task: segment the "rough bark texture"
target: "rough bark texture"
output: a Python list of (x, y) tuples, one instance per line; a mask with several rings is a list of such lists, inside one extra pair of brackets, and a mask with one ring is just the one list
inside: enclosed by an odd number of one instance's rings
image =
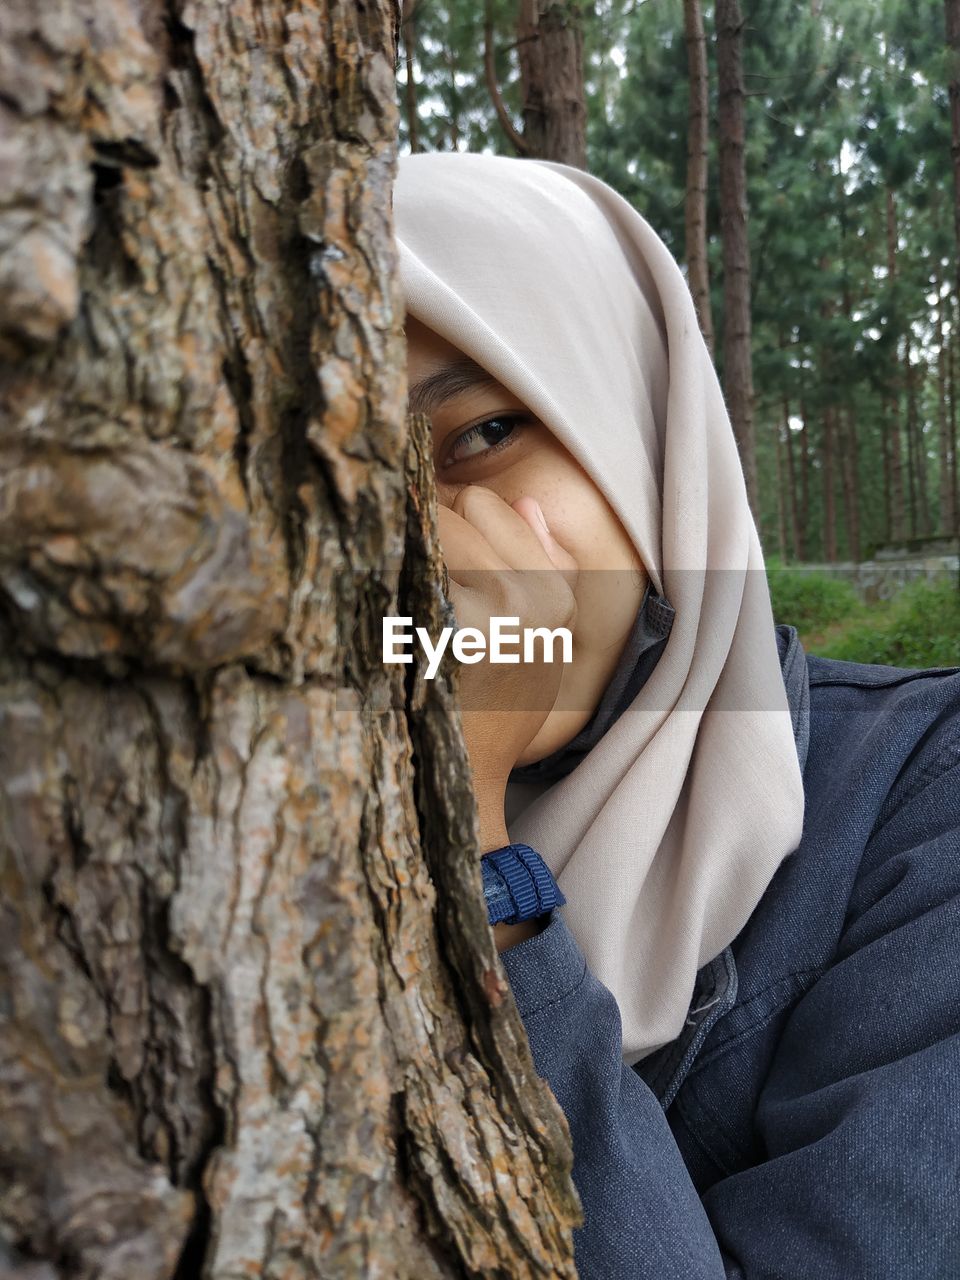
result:
[(517, 38), (523, 108), (522, 154), (586, 169), (586, 116), (583, 65), (583, 43), (580, 5), (569, 0), (519, 0)]
[(742, 462), (750, 504), (755, 516), (759, 518), (753, 399), (750, 272), (745, 154), (744, 88), (742, 62), (743, 21), (738, 0), (717, 0), (715, 11), (718, 81), (719, 197), (724, 281), (723, 348), (724, 391)]
[(711, 307), (707, 247), (708, 138), (708, 68), (703, 18), (700, 0), (684, 0), (684, 23), (689, 75), (689, 101), (685, 206), (685, 249), (689, 283), (703, 336), (712, 355), (714, 350), (714, 335)]
[(165, 1280), (328, 1277), (573, 1276), (570, 1228), (577, 1212), (565, 1120), (535, 1071), (486, 920), (477, 868), (475, 815), (450, 673), (428, 684), (419, 670), (380, 663), (380, 619), (385, 612), (446, 617), (424, 422), (406, 424), (390, 195), (395, 161), (394, 6), (347, 3), (9, 0), (0, 12), (5, 188), (0, 214), (0, 979), (0, 1272), (27, 1280)]

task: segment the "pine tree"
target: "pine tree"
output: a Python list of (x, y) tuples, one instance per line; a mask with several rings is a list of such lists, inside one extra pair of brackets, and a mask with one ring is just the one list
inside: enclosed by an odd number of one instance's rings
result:
[(690, 106), (689, 111), (685, 205), (685, 250), (689, 284), (705, 341), (712, 354), (714, 345), (714, 334), (711, 308), (707, 251), (707, 215), (709, 82), (705, 32), (700, 0), (684, 0), (684, 30), (688, 56)]
[(723, 374), (725, 395), (740, 453), (750, 506), (758, 514), (758, 487), (754, 422), (751, 322), (750, 254), (748, 228), (743, 60), (743, 19), (738, 0), (716, 0), (715, 10), (718, 89), (718, 123), (717, 127), (720, 219), (723, 254)]

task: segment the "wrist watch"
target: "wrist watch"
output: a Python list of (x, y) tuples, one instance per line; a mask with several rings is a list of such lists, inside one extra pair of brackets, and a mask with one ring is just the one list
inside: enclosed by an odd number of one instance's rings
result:
[(546, 863), (536, 851), (526, 844), (516, 843), (484, 854), (481, 859), (483, 885), (490, 924), (515, 923), (536, 918), (549, 912), (555, 907), (564, 905), (566, 901)]

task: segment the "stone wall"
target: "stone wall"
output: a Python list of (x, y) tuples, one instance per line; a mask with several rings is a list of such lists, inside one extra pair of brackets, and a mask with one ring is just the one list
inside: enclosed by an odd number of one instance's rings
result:
[(921, 578), (930, 580), (952, 576), (960, 591), (960, 545), (949, 540), (930, 541), (921, 547), (911, 546), (879, 549), (872, 559), (860, 563), (840, 562), (829, 564), (806, 564), (795, 567), (848, 580), (865, 602), (870, 603), (894, 597), (908, 584)]

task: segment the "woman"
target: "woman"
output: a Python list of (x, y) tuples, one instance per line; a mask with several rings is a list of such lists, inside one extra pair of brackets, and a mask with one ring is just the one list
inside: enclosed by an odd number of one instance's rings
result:
[(568, 1115), (584, 1221), (574, 1237), (582, 1278), (960, 1277), (960, 673), (875, 667), (805, 657), (793, 627), (774, 627), (758, 539), (722, 398), (680, 270), (642, 217), (600, 181), (563, 165), (447, 153), (403, 158), (394, 201), (407, 317), (411, 406), (432, 416), (443, 547), (460, 624), (511, 613), (525, 625), (570, 626), (573, 662), (463, 666), (464, 730), (475, 781), (491, 919), (537, 1067)]

